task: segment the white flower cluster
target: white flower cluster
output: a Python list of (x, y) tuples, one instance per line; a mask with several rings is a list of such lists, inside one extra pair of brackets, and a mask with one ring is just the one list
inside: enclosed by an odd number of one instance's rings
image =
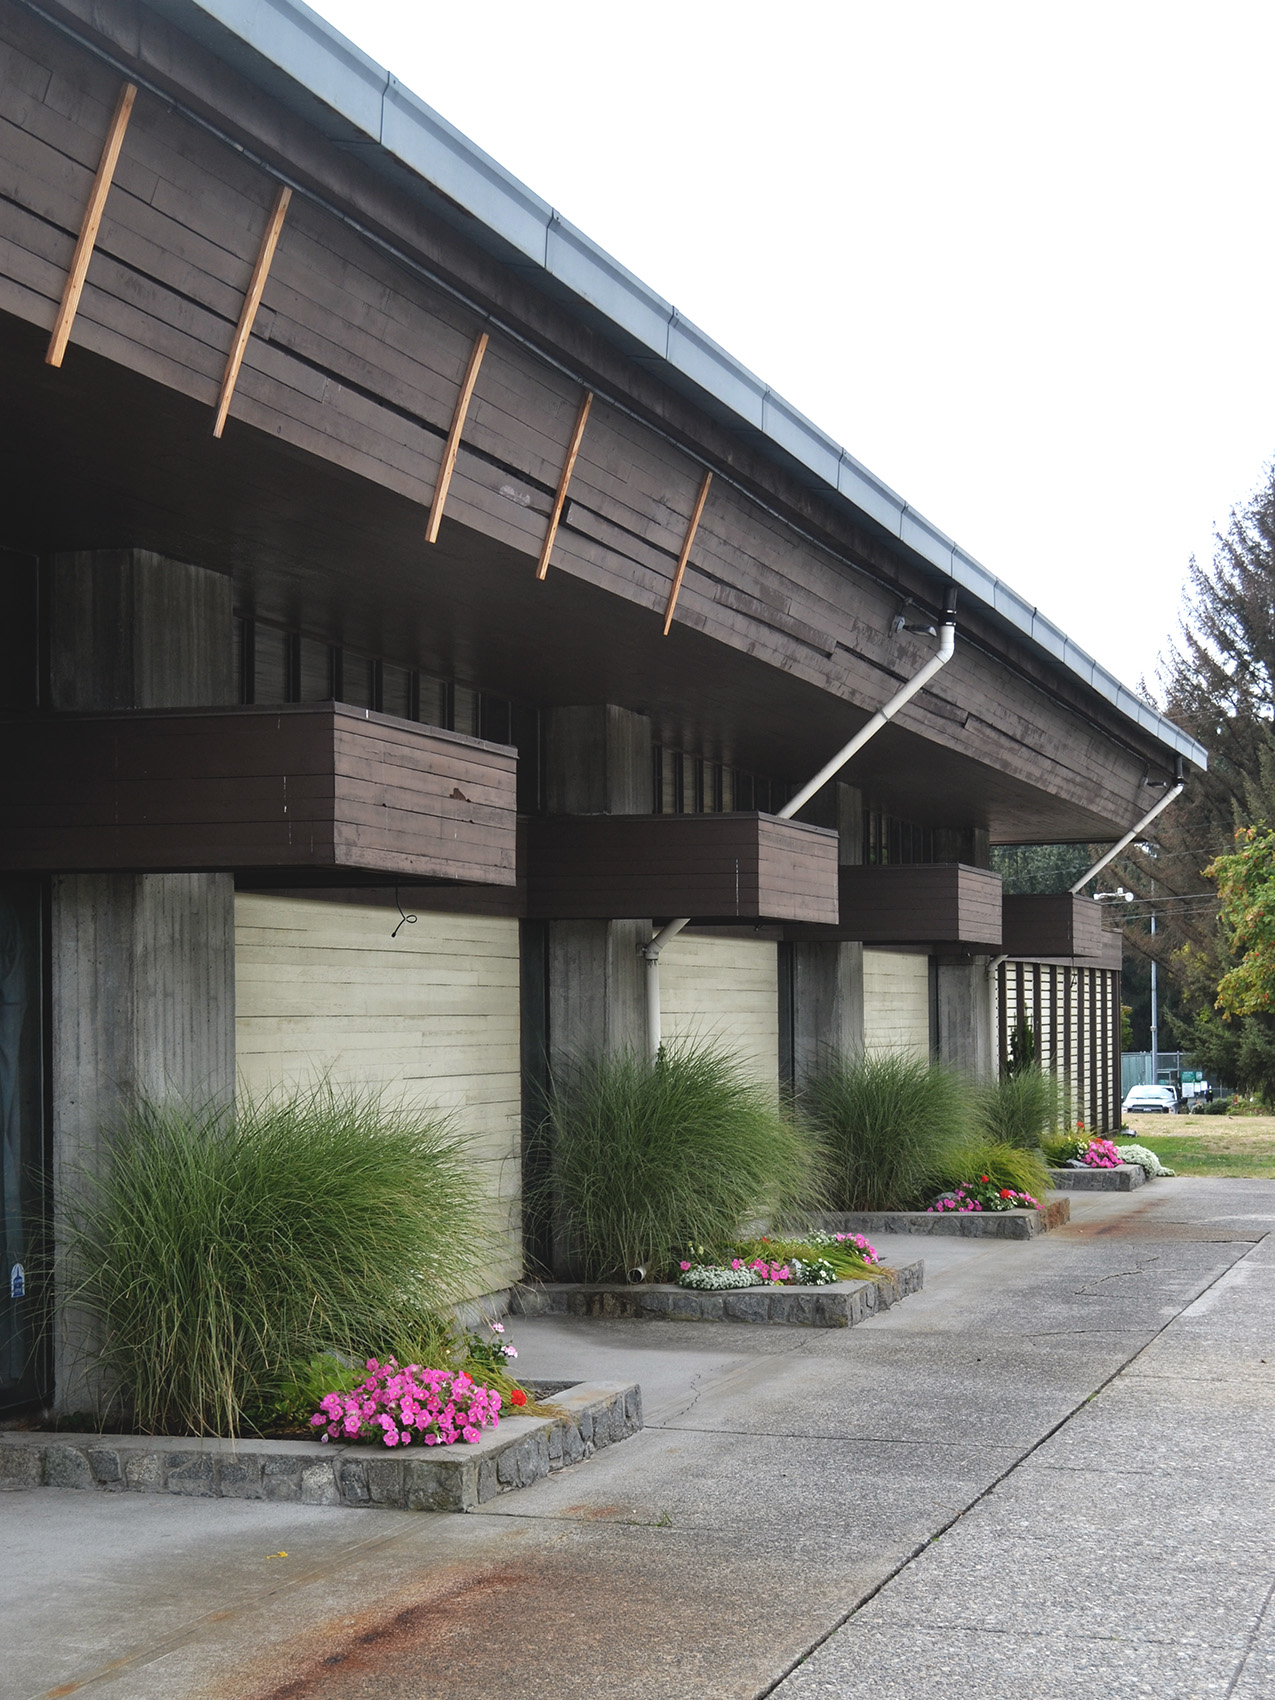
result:
[(794, 1284), (806, 1286), (815, 1286), (833, 1284), (837, 1282), (839, 1278), (833, 1266), (825, 1259), (821, 1258), (809, 1261), (789, 1257), (788, 1262)]
[(683, 1287), (707, 1291), (715, 1291), (750, 1287), (763, 1284), (759, 1275), (749, 1268), (734, 1269), (717, 1266), (696, 1265), (682, 1272), (678, 1278), (678, 1284)]
[(1173, 1169), (1162, 1165), (1154, 1152), (1140, 1144), (1132, 1143), (1117, 1145), (1115, 1149), (1122, 1162), (1142, 1167), (1149, 1178), (1173, 1177), (1177, 1172)]

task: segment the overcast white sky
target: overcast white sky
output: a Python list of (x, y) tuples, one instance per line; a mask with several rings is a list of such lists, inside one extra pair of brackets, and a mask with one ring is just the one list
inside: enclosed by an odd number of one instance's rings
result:
[(596, 0), (486, 0), (480, 9), (398, 0), (319, 0), (317, 10), (734, 354), (1131, 685), (1150, 670), (1176, 615), (1185, 568), (1275, 457), (1275, 340), (1272, 324), (1275, 5), (1240, 1), (1050, 5), (998, 0), (796, 0), (765, 10), (705, 0), (602, 5)]

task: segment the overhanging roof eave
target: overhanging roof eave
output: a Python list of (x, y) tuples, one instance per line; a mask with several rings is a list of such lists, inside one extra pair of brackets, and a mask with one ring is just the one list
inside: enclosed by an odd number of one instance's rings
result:
[(414, 182), (437, 191), (433, 208), (498, 258), (573, 305), (630, 355), (727, 425), (802, 472), (813, 487), (836, 494), (913, 556), (950, 579), (1058, 666), (1080, 680), (1120, 715), (1195, 767), (1207, 768), (1207, 752), (1192, 737), (1140, 698), (1050, 621), (743, 365), (307, 6), (299, 0), (148, 0), (344, 148), (356, 148), (370, 164), (390, 172), (404, 190)]

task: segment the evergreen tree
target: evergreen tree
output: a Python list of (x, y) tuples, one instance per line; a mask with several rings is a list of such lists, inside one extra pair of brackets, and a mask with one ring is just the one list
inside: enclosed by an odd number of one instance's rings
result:
[[(1275, 1020), (1267, 1015), (1242, 1014), (1225, 1020), (1214, 1008), (1219, 983), (1233, 965), (1227, 930), (1219, 926), (1215, 892), (1202, 870), (1235, 849), (1236, 834), (1252, 825), (1275, 825), (1275, 461), (1259, 487), (1216, 536), (1211, 564), (1192, 560), (1178, 637), (1167, 648), (1157, 673), (1165, 711), (1210, 751), (1209, 772), (1193, 775), (1186, 792), (1158, 821), (1154, 849), (1133, 849), (1119, 864), (1127, 885), (1141, 897), (1157, 899), (1156, 959), (1175, 977), (1183, 995), (1184, 1017), (1167, 1023), (1172, 1036), (1212, 1076), (1269, 1098), (1275, 1094)], [(1150, 954), (1151, 942), (1136, 913), (1126, 927), (1126, 948)]]

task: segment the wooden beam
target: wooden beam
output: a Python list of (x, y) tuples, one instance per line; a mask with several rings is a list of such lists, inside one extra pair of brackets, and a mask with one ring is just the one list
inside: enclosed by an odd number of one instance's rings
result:
[(262, 239), (223, 376), (213, 434), (214, 438), (221, 438), (247, 345), (261, 300), (291, 196), (291, 189), (280, 185)]
[(481, 332), (474, 342), (456, 403), (452, 422), (447, 439), (427, 525), (426, 542), (436, 543), (448, 490), (454, 469), (464, 422), (489, 338), (487, 332)]
[(46, 363), (60, 368), (77, 310), (104, 209), (133, 105), (138, 91), (136, 85), (127, 82), (121, 89), (102, 151), (46, 355)]
[(543, 580), (546, 576), (553, 547), (565, 503), (569, 484), (582, 440), (593, 397), (593, 392), (586, 392), (580, 407), (564, 463), (548, 527), (541, 551), (536, 576), (538, 580)]
[(685, 537), (668, 599), (663, 631), (668, 636), (694, 538), (702, 515), (712, 478), (711, 472), (705, 472)]

